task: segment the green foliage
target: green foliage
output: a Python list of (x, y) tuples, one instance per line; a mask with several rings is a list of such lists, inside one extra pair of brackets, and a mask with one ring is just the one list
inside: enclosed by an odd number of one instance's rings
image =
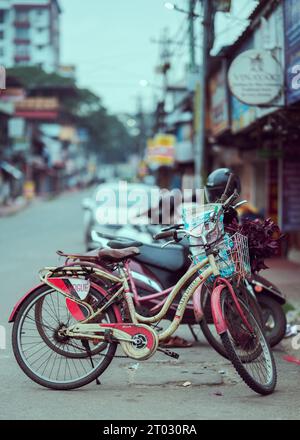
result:
[(7, 69), (7, 76), (15, 78), (19, 80), (25, 88), (29, 89), (40, 86), (43, 87), (75, 87), (75, 83), (73, 79), (63, 77), (56, 73), (49, 73), (45, 72), (42, 68), (35, 66), (20, 66)]
[(63, 77), (56, 73), (48, 73), (39, 67), (15, 67), (7, 70), (7, 75), (18, 80), (27, 90), (30, 95), (36, 95), (57, 96), (60, 101), (62, 110), (65, 115), (69, 115), (76, 120), (79, 126), (88, 129), (90, 136), (89, 149), (93, 151), (98, 152), (102, 155), (103, 159), (109, 162), (119, 162), (127, 159), (131, 149), (132, 140), (123, 124), (119, 120), (116, 116), (109, 114), (102, 104), (101, 98), (88, 89), (78, 87), (73, 79)]

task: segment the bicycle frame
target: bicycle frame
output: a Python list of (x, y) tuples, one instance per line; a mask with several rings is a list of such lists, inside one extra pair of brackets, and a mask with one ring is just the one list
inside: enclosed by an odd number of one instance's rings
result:
[[(178, 293), (183, 289), (184, 291), (176, 310), (175, 317), (166, 330), (158, 335), (158, 340), (163, 341), (172, 335), (177, 329), (182, 321), (183, 315), (189, 301), (197, 289), (212, 275), (219, 276), (219, 271), (216, 264), (214, 255), (209, 255), (206, 259), (194, 266), (181, 278), (168, 295), (160, 311), (155, 316), (147, 317), (138, 314), (135, 308), (133, 297), (134, 293), (130, 289), (130, 269), (128, 272), (128, 262), (119, 267), (120, 272), (120, 276), (116, 276), (102, 267), (88, 263), (86, 265), (93, 268), (93, 274), (98, 277), (111, 281), (116, 285), (120, 285), (120, 287), (103, 306), (84, 320), (79, 322), (76, 326), (76, 330), (80, 333), (85, 334), (90, 330), (91, 332), (95, 331), (95, 324), (88, 323), (104, 312), (108, 307), (119, 299), (123, 297), (127, 304), (132, 324), (153, 324), (158, 322), (164, 318)], [(53, 278), (53, 273), (58, 268), (45, 268), (40, 274), (41, 280), (65, 296), (69, 296), (59, 285), (55, 285), (55, 278)], [(66, 266), (65, 270), (69, 273), (78, 273), (82, 268), (82, 262), (73, 266)], [(184, 286), (192, 279), (197, 272), (201, 273), (185, 288)], [(73, 300), (79, 303), (85, 305), (86, 303), (77, 299)], [(210, 266), (202, 272), (201, 271), (206, 265)]]
[[(161, 308), (165, 302), (168, 296), (171, 292), (175, 286), (173, 283), (169, 288), (162, 290), (160, 285), (155, 286), (156, 290), (152, 293), (148, 292), (147, 294), (140, 295), (139, 291), (139, 279), (135, 276), (140, 273), (135, 271), (135, 269), (132, 269), (132, 262), (127, 264), (126, 270), (128, 274), (130, 286), (132, 290), (133, 294), (134, 300), (136, 307), (141, 307), (145, 306), (148, 311), (152, 314), (157, 313)], [(183, 320), (185, 324), (193, 324), (195, 321), (195, 316), (197, 313), (197, 322), (201, 321), (201, 311), (200, 302), (195, 301), (192, 306), (188, 304), (186, 310), (189, 310), (191, 318), (186, 317), (186, 311)], [(145, 276), (146, 281), (140, 280), (140, 281), (147, 283), (147, 279), (150, 279), (152, 281), (153, 274), (149, 273), (141, 276)], [(177, 305), (173, 303), (169, 310), (168, 314), (176, 310)], [(192, 263), (189, 267), (193, 267)], [(193, 298), (194, 300), (195, 293)]]

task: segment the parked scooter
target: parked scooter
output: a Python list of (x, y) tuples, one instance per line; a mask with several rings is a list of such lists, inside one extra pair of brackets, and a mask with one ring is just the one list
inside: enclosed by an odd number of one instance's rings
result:
[[(165, 249), (161, 249), (161, 245), (153, 244), (148, 244), (155, 231), (156, 225), (143, 226), (142, 236), (137, 225), (134, 239), (140, 241), (140, 255), (131, 262), (134, 283), (136, 287), (135, 298), (136, 305), (143, 308), (144, 315), (146, 309), (150, 314), (155, 312), (160, 307), (172, 287), (188, 269), (191, 264), (189, 257), (188, 245), (179, 245), (169, 246)], [(253, 274), (250, 280), (243, 286), (250, 298), (260, 306), (259, 311), (265, 331), (271, 345), (275, 346), (284, 338), (286, 326), (286, 318), (282, 306), (286, 302), (284, 296), (277, 287), (260, 276)], [(230, 171), (222, 168), (221, 176), (223, 180), (215, 182), (215, 178), (208, 182), (208, 189), (212, 198), (219, 197), (229, 191), (236, 189), (240, 192), (240, 184), (237, 175), (232, 181), (235, 188), (227, 188), (226, 184)], [(206, 319), (201, 321), (200, 325), (209, 342), (213, 345), (214, 335), (211, 335), (210, 326), (213, 322), (210, 311), (209, 296), (202, 295), (203, 307)], [(94, 241), (98, 241), (100, 247), (110, 245), (109, 240), (115, 240), (116, 236), (95, 232)], [(195, 322), (194, 312), (192, 303), (186, 310), (183, 322), (191, 327)], [(118, 237), (118, 243), (113, 242), (113, 246), (128, 247), (128, 239), (122, 242)], [(176, 308), (176, 301), (168, 313), (172, 313)], [(234, 210), (246, 202), (241, 202), (230, 210)], [(146, 244), (143, 238), (147, 232), (149, 238)], [(216, 350), (224, 348), (220, 345)], [(158, 297), (158, 292), (163, 292)], [(161, 225), (157, 227), (161, 230)]]

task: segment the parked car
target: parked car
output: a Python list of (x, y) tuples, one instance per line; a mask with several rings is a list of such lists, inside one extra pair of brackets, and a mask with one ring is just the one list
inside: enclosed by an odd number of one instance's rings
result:
[(101, 246), (105, 246), (107, 242), (100, 234), (108, 234), (116, 237), (120, 236), (140, 240), (144, 242), (152, 242), (146, 229), (146, 224), (148, 221), (148, 214), (151, 204), (151, 192), (155, 187), (144, 184), (138, 184), (127, 183), (126, 186), (122, 183), (113, 181), (105, 184), (99, 185), (90, 197), (83, 200), (82, 204), (84, 211), (84, 237), (85, 245), (87, 250), (92, 250)]

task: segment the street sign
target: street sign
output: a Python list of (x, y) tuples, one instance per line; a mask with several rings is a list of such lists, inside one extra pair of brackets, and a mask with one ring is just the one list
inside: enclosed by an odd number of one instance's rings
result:
[(231, 65), (228, 74), (228, 81), (230, 89), (233, 95), (243, 103), (254, 106), (270, 104), (283, 91), (283, 73), (281, 65), (269, 51), (250, 49), (237, 56)]

